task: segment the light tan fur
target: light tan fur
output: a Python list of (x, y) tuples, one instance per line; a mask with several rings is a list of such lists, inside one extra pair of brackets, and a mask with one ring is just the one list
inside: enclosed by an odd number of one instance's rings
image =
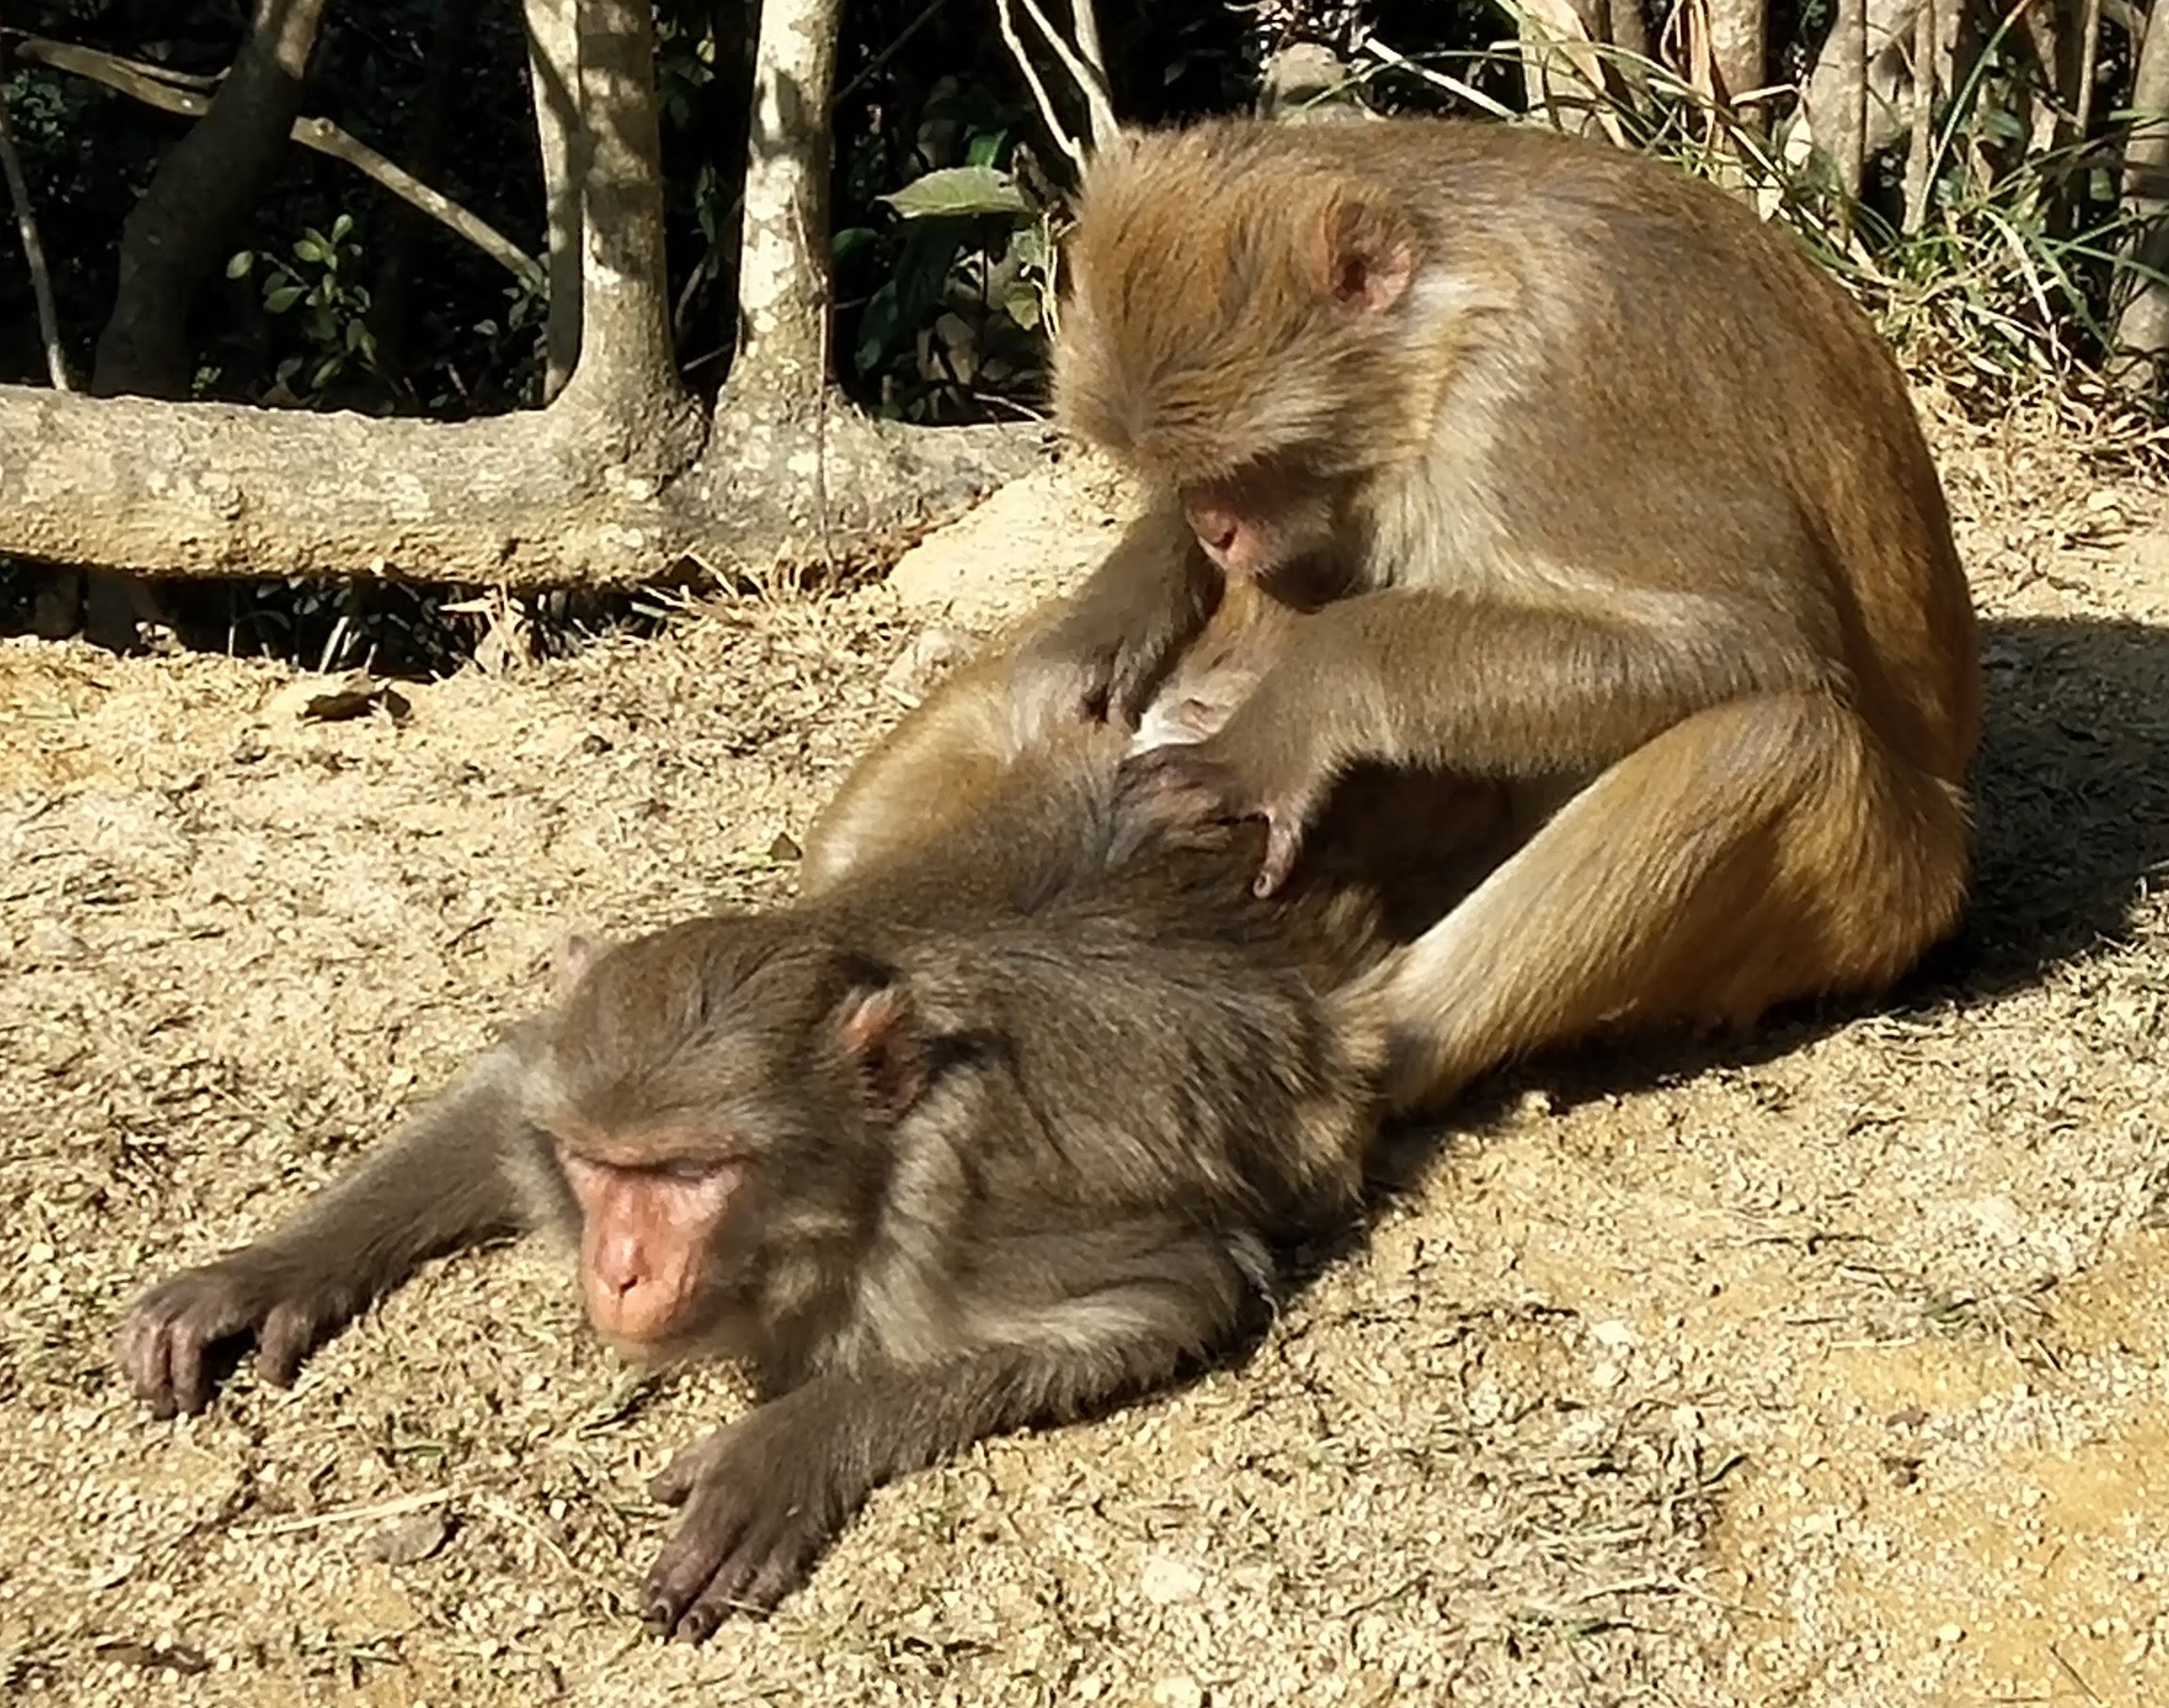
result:
[[(1789, 238), (1718, 191), (1652, 160), (1517, 127), (1404, 120), (1295, 130), (1241, 120), (1145, 136), (1096, 162), (1082, 195), (1057, 362), (1057, 410), (1073, 432), (1127, 461), (1233, 586), (1323, 559), (1348, 593), (1305, 619), (1215, 736), (1132, 762), (1171, 819), (1212, 795), (1274, 825), (1260, 888), (1269, 891), (1312, 856), (1307, 836), (1332, 779), (1362, 761), (1424, 767), (1567, 797), (1559, 811), (1432, 931), (1361, 976), (1347, 995), (1390, 1016), (1396, 1041), (1389, 1099), (1403, 1111), (1437, 1102), (1503, 1059), (1614, 1023), (1748, 1025), (1782, 1001), (1887, 989), (1960, 918), (1972, 863), (1965, 786), (1981, 723), (1975, 620), (1940, 485), (1896, 366), (1857, 309)], [(1041, 649), (1133, 717), (1158, 665), (1139, 650), (1184, 645), (1180, 572), (1133, 554), (1102, 567)]]

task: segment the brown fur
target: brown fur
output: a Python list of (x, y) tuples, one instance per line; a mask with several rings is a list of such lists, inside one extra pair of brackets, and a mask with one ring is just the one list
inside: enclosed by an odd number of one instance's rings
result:
[[(804, 837), (800, 896), (818, 902), (843, 885), (861, 889), (873, 881), (914, 916), (945, 909), (962, 917), (1003, 903), (1022, 874), (1039, 881), (1047, 847), (1085, 837), (1075, 819), (1107, 812), (1124, 753), (1208, 738), (1247, 697), (1310, 617), (1247, 583), (1231, 583), (1196, 638), (1166, 671), (1133, 733), (1059, 716), (1059, 704), (1030, 673), (1030, 650), (1060, 609), (1034, 613), (1007, 646), (992, 649), (955, 670), (856, 764)], [(1260, 911), (1324, 987), (1340, 988), (1436, 922), (1535, 827), (1554, 791), (1394, 767), (1360, 766), (1336, 780), (1301, 871)], [(1179, 864), (1262, 846), (1260, 827), (1224, 822), (1186, 827), (1172, 855)]]
[[(1444, 922), (1358, 987), (1394, 1019), (1396, 1107), (1432, 1103), (1500, 1059), (1618, 1020), (1746, 1024), (1779, 1001), (1886, 988), (1957, 922), (1971, 868), (1964, 783), (1980, 734), (1975, 621), (1938, 481), (1895, 364), (1852, 302), (1789, 239), (1720, 193), (1654, 161), (1528, 128), (1402, 119), (1350, 128), (1220, 121), (1110, 150), (1087, 178), (1056, 369), (1060, 418), (1147, 478), (1162, 538), (1187, 515), (1204, 555), (1233, 583), (1323, 563), (1350, 592), (1310, 617), (1215, 736), (1132, 761), (1132, 801), (1151, 823), (1210, 811), (1257, 811), (1273, 825), (1261, 888), (1299, 871), (1332, 779), (1368, 761), (1558, 788), (1571, 803)], [(1130, 553), (1103, 566), (1035, 649), (1040, 673), (1133, 718), (1196, 624), (1191, 571)]]
[[(207, 1405), (214, 1344), (254, 1337), (265, 1378), (291, 1382), (306, 1353), (430, 1255), (524, 1226), (575, 1233), (591, 1323), (615, 1345), (642, 1359), (730, 1355), (751, 1364), (767, 1403), (678, 1456), (654, 1489), (686, 1510), (646, 1585), (651, 1622), (697, 1641), (737, 1607), (768, 1608), (791, 1588), (871, 1489), (998, 1430), (1077, 1414), (1158, 1385), (1225, 1348), (1270, 1279), (1273, 1243), (1343, 1220), (1359, 1198), (1385, 1032), (1355, 1001), (1324, 994), (1414, 938), (1497, 857), (1498, 791), (1415, 778), (1350, 778), (1345, 846), (1328, 826), (1312, 869), (1266, 905), (1247, 894), (1263, 838), (1254, 823), (1205, 822), (1137, 851), (1112, 813), (1124, 731), (1039, 715), (1018, 696), (1014, 655), (996, 654), (949, 679), (858, 769), (811, 840), (812, 894), (785, 911), (686, 922), (614, 947), (577, 946), (558, 970), (559, 995), (387, 1143), (261, 1242), (156, 1285), (130, 1309), (116, 1353), (129, 1385), (161, 1413)], [(1292, 618), (1239, 597), (1166, 692), (1217, 708), (1245, 687)], [(1394, 837), (1415, 826), (1421, 864)]]

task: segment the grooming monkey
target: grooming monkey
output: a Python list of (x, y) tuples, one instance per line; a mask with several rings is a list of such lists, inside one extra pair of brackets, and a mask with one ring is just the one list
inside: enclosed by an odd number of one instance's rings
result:
[(1401, 1112), (1436, 1103), (1502, 1059), (1615, 1023), (1747, 1026), (1782, 1000), (1885, 989), (1957, 923), (1972, 860), (1964, 784), (1980, 728), (1975, 621), (1939, 482), (1894, 362), (1853, 303), (1791, 241), (1724, 194), (1661, 163), (1528, 128), (1415, 119), (1298, 128), (1237, 119), (1126, 140), (1093, 162), (1072, 237), (1055, 371), (1058, 415), (1074, 434), (1127, 463), (1155, 495), (1144, 514), (1033, 647), (1027, 689), (1129, 723), (1212, 606), (1214, 577), (1320, 602), (1215, 735), (1130, 760), (1125, 809), (1146, 826), (1245, 813), (1270, 825), (1260, 893), (1298, 872), (1330, 782), (1362, 761), (1431, 768), (1565, 803), (1449, 917), (1360, 981), (1391, 1026), (1388, 1103)]
[[(767, 1610), (794, 1586), (872, 1489), (999, 1429), (1072, 1417), (1161, 1383), (1229, 1344), (1271, 1276), (1270, 1244), (1347, 1214), (1372, 1132), (1381, 1028), (1320, 996), (1445, 911), (1443, 849), (1464, 847), (1463, 888), (1494, 856), (1482, 846), (1501, 820), (1488, 791), (1437, 780), (1354, 778), (1321, 827), (1315, 862), (1270, 902), (1249, 894), (1264, 835), (1258, 824), (1200, 824), (1132, 854), (1118, 844), (1113, 802), (1124, 731), (1052, 719), (1036, 731), (997, 714), (1017, 700), (1000, 654), (946, 681), (853, 776), (808, 845), (809, 898), (790, 909), (684, 922), (601, 952), (576, 946), (556, 1002), (517, 1027), (430, 1108), (263, 1241), (152, 1288), (129, 1311), (116, 1353), (132, 1389), (161, 1416), (207, 1405), (213, 1344), (253, 1336), (261, 1376), (284, 1386), (311, 1349), (432, 1255), (537, 1225), (572, 1232), (589, 1320), (635, 1359), (728, 1354), (748, 1363), (768, 1398), (743, 1419), (684, 1450), (652, 1486), (685, 1514), (646, 1581), (650, 1623), (698, 1642), (733, 1609)], [(1207, 643), (1170, 684), (1168, 716), (1188, 733), (1211, 726), (1248, 678)], [(1214, 617), (1220, 642), (1262, 649), (1276, 618), (1238, 598)], [(971, 790), (971, 811), (926, 818), (956, 784)]]

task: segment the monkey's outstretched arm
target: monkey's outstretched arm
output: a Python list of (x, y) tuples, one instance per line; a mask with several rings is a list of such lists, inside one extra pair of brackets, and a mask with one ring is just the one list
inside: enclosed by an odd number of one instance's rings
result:
[(1521, 604), (1425, 589), (1387, 589), (1345, 599), (1313, 615), (1217, 735), (1201, 743), (1137, 755), (1126, 763), (1127, 798), (1147, 820), (1216, 813), (1262, 814), (1274, 826), (1260, 889), (1275, 888), (1294, 862), (1302, 832), (1337, 774), (1363, 760), (1502, 779), (1592, 770), (1617, 761), (1692, 713), (1742, 696), (1832, 687), (1828, 656), (1762, 602), (1719, 594), (1627, 593), (1607, 603), (1595, 595), (1578, 606)]
[(1060, 616), (1020, 648), (1021, 662), (1045, 683), (1045, 691), (1068, 699), (1082, 713), (1133, 726), (1176, 657), (1201, 631), (1217, 602), (1222, 583), (1178, 507), (1169, 504), (1150, 507), (1133, 521), (1104, 561), (1069, 598)]
[(160, 1416), (202, 1411), (211, 1396), (206, 1354), (219, 1342), (253, 1333), (259, 1372), (271, 1384), (289, 1386), (309, 1351), (426, 1259), (519, 1226), (522, 1208), (505, 1161), (520, 1132), (518, 1086), (531, 1061), (533, 1023), (492, 1049), (452, 1088), (267, 1238), (150, 1289), (134, 1303), (117, 1339), (117, 1361), (135, 1394)]
[[(926, 1365), (882, 1364), (857, 1373), (818, 1376), (681, 1453), (652, 1485), (657, 1499), (684, 1506), (686, 1515), (648, 1578), (648, 1622), (664, 1633), (699, 1643), (733, 1611), (766, 1613), (805, 1578), (817, 1558), (873, 1489), (1004, 1429), (1071, 1419), (1120, 1397), (1157, 1386), (1227, 1341), (1255, 1293), (1266, 1262), (1262, 1249), (1245, 1235), (1218, 1237), (1157, 1221), (1085, 1233), (1042, 1235), (1016, 1255), (1025, 1268), (1011, 1297), (1028, 1288), (1044, 1295), (1049, 1265), (1071, 1270), (1075, 1290), (1038, 1309), (996, 1305), (1005, 1340)], [(983, 1296), (997, 1300), (1004, 1290), (989, 1284)]]
[(1307, 624), (1225, 729), (1230, 758), (1294, 770), (1313, 758), (1336, 766), (1359, 756), (1495, 778), (1588, 769), (1613, 762), (1694, 712), (1744, 696), (1830, 686), (1827, 656), (1757, 603), (1734, 607), (1720, 595), (1623, 594), (1616, 603), (1648, 607), (1620, 613), (1593, 599), (1582, 609), (1465, 598), (1438, 591), (1393, 589), (1340, 600)]

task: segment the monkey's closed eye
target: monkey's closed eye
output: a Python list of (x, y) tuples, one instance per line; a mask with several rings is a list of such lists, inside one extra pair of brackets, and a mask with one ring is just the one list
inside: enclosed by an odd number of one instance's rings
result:
[(666, 1179), (681, 1184), (695, 1185), (705, 1183), (734, 1166), (733, 1159), (719, 1156), (705, 1156), (686, 1158), (656, 1163), (649, 1171)]

